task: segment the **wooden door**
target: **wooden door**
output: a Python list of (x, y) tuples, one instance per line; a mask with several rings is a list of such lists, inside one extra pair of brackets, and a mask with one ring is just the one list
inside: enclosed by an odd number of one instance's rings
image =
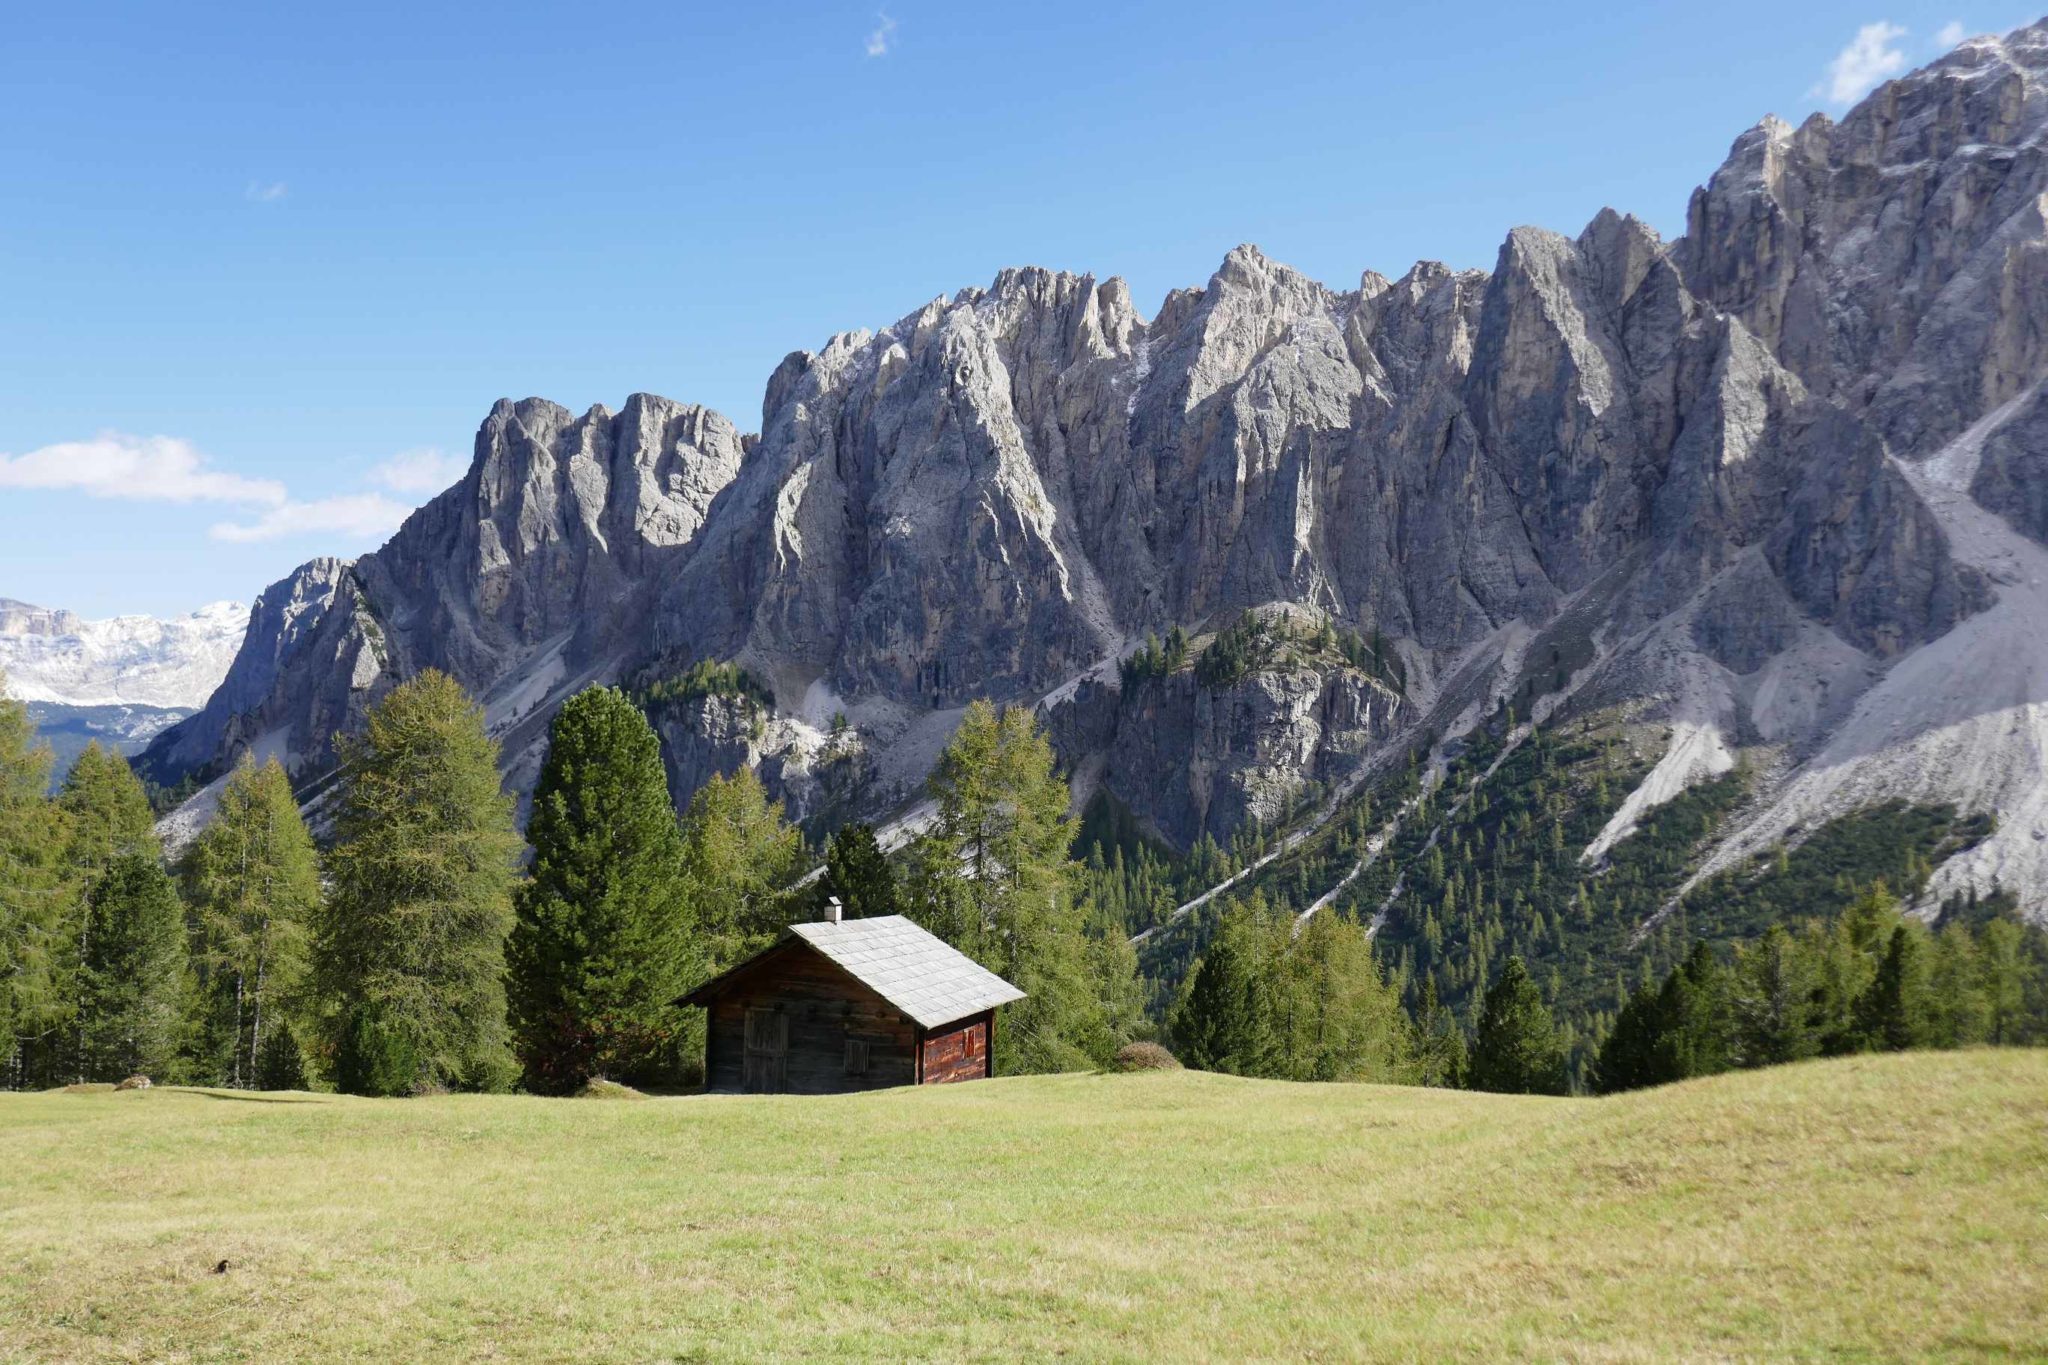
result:
[(788, 1016), (774, 1009), (748, 1008), (745, 1015), (744, 1031), (743, 1091), (747, 1093), (775, 1093), (785, 1089), (788, 1036)]

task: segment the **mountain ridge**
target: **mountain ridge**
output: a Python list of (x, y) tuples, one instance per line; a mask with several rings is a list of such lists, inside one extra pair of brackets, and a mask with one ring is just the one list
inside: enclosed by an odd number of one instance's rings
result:
[[(1730, 850), (1794, 831), (1887, 773), (2016, 818), (1935, 880), (1941, 893), (1996, 880), (2038, 907), (2048, 895), (2048, 856), (2038, 852), (2048, 676), (2030, 656), (1976, 654), (2001, 684), (1916, 713), (1910, 662), (1977, 617), (2019, 608), (2018, 549), (1983, 550), (1982, 512), (2027, 547), (2047, 537), (2039, 379), (2048, 372), (2048, 335), (2031, 322), (2048, 290), (2048, 27), (2039, 24), (1957, 50), (1875, 92), (1840, 120), (1760, 121), (1691, 199), (1685, 236), (1667, 244), (1639, 220), (1605, 209), (1576, 236), (1515, 228), (1490, 274), (1427, 263), (1338, 292), (1240, 245), (1201, 289), (1174, 290), (1146, 320), (1121, 282), (1027, 267), (783, 360), (766, 384), (758, 435), (707, 409), (643, 394), (578, 415), (540, 399), (498, 403), (479, 431), (470, 472), (361, 561), (316, 561), (262, 595), (237, 664), (202, 713), (156, 741), (141, 762), (159, 781), (218, 774), (243, 749), (277, 751), (310, 784), (333, 762), (329, 740), (402, 676), (441, 666), (483, 699), (516, 791), (529, 787), (551, 707), (592, 680), (645, 684), (699, 661), (735, 661), (775, 699), (700, 695), (655, 708), (678, 797), (721, 766), (756, 764), (795, 814), (819, 826), (911, 803), (947, 717), (975, 696), (1044, 706), (1068, 764), (1175, 847), (1283, 820), (1304, 798), (1425, 741), (1451, 739), (1513, 695), (1550, 694), (1552, 709), (1618, 708), (1671, 734), (1634, 815), (1747, 750), (1771, 756), (1772, 785)], [(1219, 631), (1245, 611), (1308, 613), (1384, 642), (1405, 680), (1397, 698), (1349, 660), (1293, 658), (1154, 708), (1115, 666), (1147, 633)], [(1976, 785), (1910, 757), (1851, 782), (1871, 746), (1911, 756), (1942, 744), (1870, 728), (1892, 678), (1896, 720), (1988, 732), (1962, 746), (1999, 775)], [(1919, 471), (1963, 439), (1975, 440), (1965, 486), (1933, 488)]]

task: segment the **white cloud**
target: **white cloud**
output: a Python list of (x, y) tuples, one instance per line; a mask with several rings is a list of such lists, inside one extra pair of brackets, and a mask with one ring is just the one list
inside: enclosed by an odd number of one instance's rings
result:
[(380, 538), (397, 528), (423, 496), (438, 491), (463, 473), (465, 463), (431, 448), (402, 452), (372, 468), (371, 480), (394, 493), (416, 495), (405, 501), (372, 491), (295, 501), (280, 480), (248, 477), (215, 467), (189, 440), (106, 431), (88, 440), (53, 444), (18, 455), (0, 454), (0, 489), (76, 492), (92, 498), (185, 504), (212, 503), (248, 509), (242, 519), (217, 522), (208, 532), (213, 539), (240, 543), (322, 533), (360, 539)]
[(372, 468), (369, 477), (372, 482), (392, 491), (403, 494), (428, 495), (439, 493), (456, 482), (466, 473), (470, 461), (431, 447), (424, 447), (397, 453)]
[(377, 492), (343, 495), (303, 502), (288, 501), (267, 509), (253, 523), (221, 522), (210, 527), (209, 535), (216, 540), (237, 543), (265, 541), (316, 533), (338, 534), (357, 539), (380, 538), (397, 529), (414, 505), (398, 502)]
[(1884, 80), (1905, 70), (1907, 58), (1896, 43), (1908, 33), (1904, 27), (1885, 21), (1878, 21), (1861, 27), (1852, 41), (1827, 65), (1825, 78), (1810, 93), (1824, 96), (1829, 103), (1841, 106), (1852, 104)]
[(264, 203), (274, 203), (285, 198), (288, 193), (288, 185), (282, 181), (268, 182), (250, 181), (245, 188), (244, 197), (251, 202)]
[(1942, 50), (1953, 49), (1971, 35), (1962, 20), (1953, 20), (1942, 27), (1935, 35), (1935, 41)]
[(287, 501), (286, 487), (274, 480), (253, 479), (210, 467), (206, 457), (186, 440), (162, 436), (144, 437), (108, 431), (86, 441), (58, 443), (17, 455), (0, 454), (0, 487), (80, 491), (91, 497), (142, 501), (217, 502), (253, 505), (280, 505)]
[(878, 12), (878, 23), (868, 36), (865, 43), (865, 53), (870, 58), (886, 56), (892, 49), (898, 22), (885, 12)]

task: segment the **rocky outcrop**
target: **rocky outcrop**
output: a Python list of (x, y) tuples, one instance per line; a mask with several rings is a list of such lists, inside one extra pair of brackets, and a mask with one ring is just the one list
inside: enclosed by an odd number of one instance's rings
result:
[(1101, 781), (1157, 838), (1184, 851), (1205, 834), (1224, 844), (1244, 824), (1272, 829), (1353, 771), (1414, 716), (1396, 692), (1355, 668), (1295, 665), (1258, 670), (1224, 687), (1206, 687), (1188, 670), (1122, 687), (1086, 682), (1069, 705), (1055, 711), (1054, 738), (1069, 752), (1101, 752)]
[(699, 532), (713, 502), (745, 460), (746, 442), (728, 420), (701, 407), (635, 394), (616, 415), (599, 406), (579, 417), (542, 400), (497, 404), (478, 433), (472, 465), (463, 480), (412, 515), (387, 545), (357, 561), (315, 560), (261, 595), (234, 667), (201, 714), (153, 742), (138, 764), (159, 781), (220, 773), (237, 754), (260, 746), (305, 781), (331, 764), (333, 735), (358, 726), (367, 707), (396, 681), (428, 667), (443, 669), (485, 700), (491, 725), (507, 742), (508, 760), (520, 763), (559, 697), (581, 683), (617, 676), (621, 659), (640, 656), (644, 616), (664, 572)]
[[(750, 762), (814, 822), (887, 811), (912, 793), (947, 718), (975, 696), (1044, 706), (1075, 769), (1096, 773), (1172, 842), (1267, 818), (1310, 783), (1329, 783), (1413, 726), (1437, 733), (1508, 694), (1547, 690), (1681, 717), (1705, 753), (1760, 739), (1797, 761), (1822, 749), (1860, 691), (2001, 599), (1997, 577), (1956, 549), (1912, 469), (1990, 413), (2032, 403), (2047, 366), (2048, 25), (1969, 43), (1833, 121), (1759, 123), (1692, 199), (1685, 238), (1667, 244), (1639, 220), (1604, 210), (1575, 237), (1517, 228), (1489, 274), (1428, 264), (1333, 290), (1243, 245), (1200, 288), (1176, 291), (1145, 319), (1122, 282), (1027, 268), (786, 359), (768, 380), (757, 438), (708, 411), (645, 396), (579, 416), (540, 400), (498, 404), (480, 430), (472, 470), (372, 556), (265, 594), (305, 603), (293, 629), (254, 629), (214, 706), (151, 751), (164, 774), (211, 765), (280, 733), (304, 775), (321, 769), (330, 737), (398, 676), (444, 667), (485, 699), (520, 781), (554, 702), (585, 682), (736, 659), (773, 693), (769, 714), (745, 724), (716, 704), (672, 710), (661, 722), (679, 799), (710, 772)], [(1173, 676), (1120, 700), (1113, 661), (1146, 632), (1203, 631), (1275, 602), (1394, 644), (1415, 683), (1399, 701), (1339, 669), (1268, 672), (1221, 694)], [(2029, 535), (2043, 534), (2036, 413), (2028, 406), (1987, 440), (1972, 491)], [(851, 738), (821, 740), (838, 711)]]

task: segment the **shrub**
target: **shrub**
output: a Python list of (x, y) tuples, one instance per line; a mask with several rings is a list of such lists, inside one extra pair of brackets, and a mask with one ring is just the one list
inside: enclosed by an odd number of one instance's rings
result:
[(644, 1093), (631, 1087), (599, 1077), (591, 1077), (575, 1094), (575, 1098), (614, 1100), (643, 1100), (648, 1098)]
[(288, 1025), (279, 1024), (263, 1039), (258, 1058), (255, 1077), (257, 1088), (264, 1090), (307, 1090), (308, 1086), (303, 1056), (299, 1045)]
[(1139, 1041), (1126, 1044), (1116, 1051), (1110, 1069), (1118, 1073), (1182, 1069), (1182, 1065), (1166, 1047), (1154, 1042)]
[(368, 1096), (396, 1096), (412, 1093), (420, 1076), (420, 1061), (412, 1040), (401, 1030), (393, 1026), (376, 1007), (364, 1003), (352, 1011), (342, 1035), (336, 1058), (336, 1083), (343, 1092)]

